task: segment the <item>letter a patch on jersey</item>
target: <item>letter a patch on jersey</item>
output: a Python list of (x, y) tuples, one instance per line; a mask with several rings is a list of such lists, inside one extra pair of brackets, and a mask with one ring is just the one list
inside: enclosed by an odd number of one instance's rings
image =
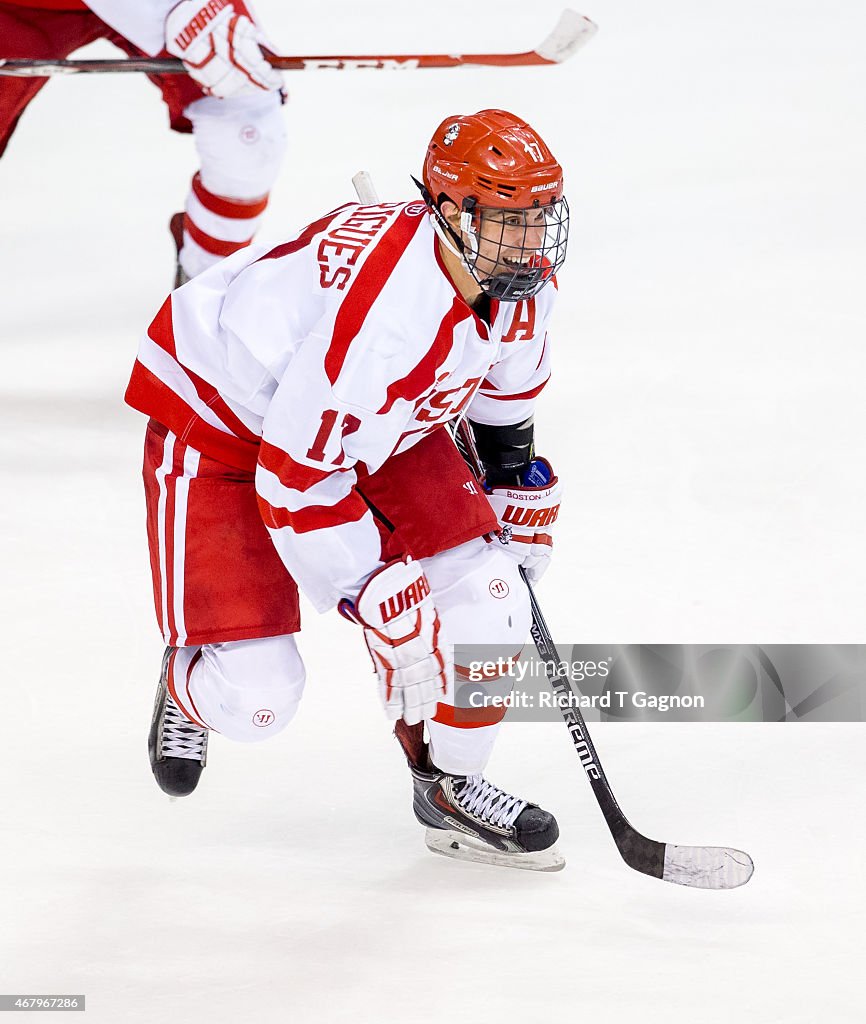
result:
[(533, 337), (535, 333), (536, 315), (534, 299), (519, 302), (514, 312), (511, 324), (502, 339), (503, 343), (527, 340)]

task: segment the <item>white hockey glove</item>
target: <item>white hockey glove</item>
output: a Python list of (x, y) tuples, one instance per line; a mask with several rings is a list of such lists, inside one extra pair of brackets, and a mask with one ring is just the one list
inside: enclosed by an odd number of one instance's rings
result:
[(548, 567), (552, 553), (552, 529), (559, 512), (562, 488), (550, 465), (545, 459), (539, 458), (533, 460), (523, 473), (521, 486), (498, 485), (488, 490), (488, 499), (502, 527), (499, 539), (507, 552), (517, 559), (526, 571), (531, 582), (538, 582)]
[(432, 598), (429, 583), (419, 562), (407, 558), (387, 564), (368, 579), (355, 602), (343, 599), (338, 608), (344, 616), (364, 626), (365, 639), (379, 679), (380, 694), (388, 719), (402, 719), (411, 726), (436, 715), (439, 700), (447, 690), (447, 673), (444, 658), (439, 646), (440, 620)]
[(282, 76), (265, 59), (260, 47), (260, 34), (242, 0), (183, 0), (167, 14), (165, 25), (166, 51), (182, 59), (188, 72), (208, 94), (222, 99), (261, 91), (278, 90), (282, 88)]

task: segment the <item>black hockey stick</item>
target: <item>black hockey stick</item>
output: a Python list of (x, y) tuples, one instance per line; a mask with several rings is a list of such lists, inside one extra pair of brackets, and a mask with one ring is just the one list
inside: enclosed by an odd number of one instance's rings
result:
[[(345, 55), (314, 56), (310, 55), (280, 56), (266, 52), (269, 62), (278, 70), (349, 70), (364, 69), (395, 70), (473, 66), (517, 67), (550, 65), (566, 61), (595, 34), (597, 27), (590, 19), (571, 10), (564, 10), (552, 32), (534, 49), (518, 53)], [(43, 77), (55, 74), (137, 72), (162, 75), (187, 73), (181, 60), (170, 57), (152, 57), (86, 60), (5, 59), (0, 56), (0, 75)]]
[(543, 662), (559, 708), (590, 784), (621, 856), (628, 865), (639, 872), (681, 885), (711, 889), (729, 889), (743, 885), (751, 878), (754, 868), (751, 857), (746, 853), (732, 848), (679, 846), (652, 840), (641, 834), (630, 824), (617, 803), (579, 708), (578, 695), (572, 687), (567, 667), (560, 659), (529, 579), (521, 565), (520, 572), (529, 592), (533, 621), (530, 633)]
[[(573, 689), (567, 667), (560, 659), (529, 579), (521, 565), (520, 572), (529, 593), (532, 615), (531, 634), (574, 746), (620, 854), (628, 866), (642, 873), (673, 883), (707, 889), (731, 889), (747, 883), (755, 870), (752, 860), (747, 853), (731, 848), (678, 846), (649, 839), (634, 828), (620, 809), (604, 771), (579, 707), (579, 696)], [(484, 475), (469, 424), (462, 420), (454, 433), (455, 444), (479, 479)]]

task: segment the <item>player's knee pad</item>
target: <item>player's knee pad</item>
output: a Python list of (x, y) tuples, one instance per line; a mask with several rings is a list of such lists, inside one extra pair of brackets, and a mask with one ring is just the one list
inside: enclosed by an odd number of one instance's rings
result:
[(188, 686), (191, 699), (204, 722), (230, 739), (245, 742), (262, 741), (283, 730), (295, 715), (302, 695), (305, 681), (305, 669), (292, 635), (208, 645), (201, 648), (202, 656), (191, 675)]
[(220, 196), (246, 200), (259, 198), (267, 194), (275, 182), (286, 147), (287, 133), (279, 95), (274, 92), (233, 98), (223, 100), (207, 97), (193, 102), (185, 111), (193, 126), (195, 143), (200, 159), (201, 181), (208, 191)]
[(527, 589), (519, 574), (517, 562), (504, 553), (496, 542), (489, 543), (481, 537), (423, 561), (448, 642), (457, 645), (472, 644), (501, 645), (515, 655), (523, 646), (529, 633), (531, 614)]

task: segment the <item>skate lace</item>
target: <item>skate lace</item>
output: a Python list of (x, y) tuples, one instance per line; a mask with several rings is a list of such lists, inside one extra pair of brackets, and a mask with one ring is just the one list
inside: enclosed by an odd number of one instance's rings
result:
[(197, 760), (202, 757), (207, 734), (207, 730), (200, 728), (189, 721), (170, 696), (166, 695), (162, 737), (162, 755)]
[(456, 798), (461, 807), (470, 813), (497, 827), (510, 828), (518, 816), (526, 806), (526, 801), (511, 795), (490, 783), (481, 775), (467, 776), (464, 784)]

